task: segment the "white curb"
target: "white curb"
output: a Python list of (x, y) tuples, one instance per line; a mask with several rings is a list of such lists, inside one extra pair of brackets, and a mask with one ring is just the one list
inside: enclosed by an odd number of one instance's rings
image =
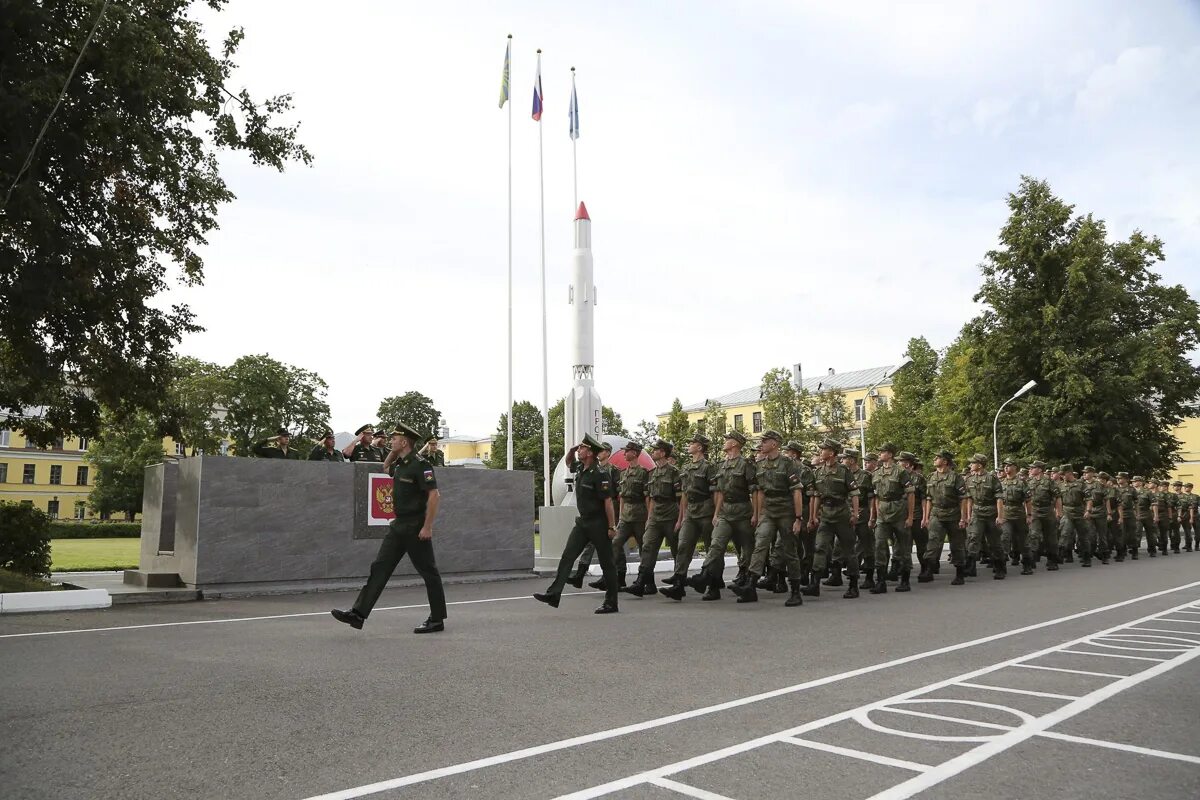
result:
[(0, 614), (20, 613), (44, 611), (59, 611), (110, 608), (112, 604), (111, 595), (104, 589), (0, 593)]

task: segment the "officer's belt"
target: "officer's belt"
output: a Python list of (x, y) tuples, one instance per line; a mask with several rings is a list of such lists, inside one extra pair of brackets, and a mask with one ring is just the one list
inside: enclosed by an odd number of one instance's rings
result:
[(902, 492), (900, 495), (893, 497), (879, 497), (879, 499), (885, 502), (895, 502), (903, 499), (904, 495)]
[(711, 498), (711, 494), (707, 493), (695, 492), (689, 491), (687, 495), (689, 502), (702, 502)]
[(822, 507), (829, 508), (838, 508), (846, 506), (846, 501), (822, 500), (821, 503)]
[(674, 501), (675, 497), (671, 495), (665, 495), (661, 496), (653, 496), (650, 498), (656, 502), (665, 501)]
[(769, 497), (786, 497), (790, 496), (791, 492), (786, 490), (784, 491), (773, 490), (771, 491), (765, 491), (764, 494)]
[(936, 508), (943, 509), (953, 509), (959, 507), (959, 501), (948, 502), (940, 501), (934, 504)]
[(731, 496), (727, 493), (724, 498), (724, 502), (729, 503), (748, 503), (750, 499), (748, 495), (741, 495)]

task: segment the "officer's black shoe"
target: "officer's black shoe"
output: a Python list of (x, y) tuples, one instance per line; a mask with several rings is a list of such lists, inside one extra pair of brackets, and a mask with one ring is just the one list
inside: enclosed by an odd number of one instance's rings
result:
[(443, 621), (430, 618), (412, 631), (416, 634), (420, 634), (440, 632), (444, 631), (445, 627)]
[(1136, 548), (1131, 551), (1130, 556), (1132, 560), (1139, 560), (1139, 552)]
[(808, 576), (808, 582), (806, 586), (801, 589), (801, 594), (805, 596), (814, 597), (820, 597), (821, 582), (817, 573), (810, 570)]
[(921, 559), (921, 570), (918, 576), (918, 583), (926, 583), (934, 581), (933, 560), (931, 559)]
[(731, 585), (731, 590), (737, 597), (737, 603), (753, 603), (758, 601), (758, 595), (755, 581), (756, 577), (753, 573), (749, 573), (749, 579), (741, 585)]
[(898, 585), (895, 590), (897, 592), (907, 592), (911, 591), (910, 580), (910, 572), (905, 571), (900, 573), (900, 580)]
[(338, 621), (347, 624), (356, 629), (362, 629), (365, 619), (356, 611), (352, 609), (348, 611), (334, 609), (329, 613)]
[(602, 575), (600, 578), (594, 581), (590, 581), (588, 584), (589, 587), (603, 591), (607, 591), (607, 583), (604, 577)]
[(779, 594), (787, 593), (789, 592), (786, 574), (786, 570), (780, 569), (776, 571), (774, 585), (772, 589), (772, 593)]
[(685, 580), (685, 577), (672, 573), (671, 575), (662, 581), (665, 587), (666, 586), (676, 585)]
[(628, 593), (637, 597), (642, 597), (645, 593), (645, 584), (643, 575), (640, 573), (631, 585), (619, 587), (618, 591)]
[(900, 573), (900, 564), (898, 560), (892, 558), (886, 577), (887, 581), (897, 581)]
[(1001, 580), (1005, 579), (1007, 572), (1006, 568), (1007, 566), (1007, 560), (998, 564), (993, 567), (993, 580)]
[(771, 567), (767, 567), (766, 575), (761, 578), (756, 584), (756, 588), (766, 590), (773, 590), (776, 584), (777, 571)]
[(797, 579), (789, 579), (788, 582), (790, 586), (790, 594), (788, 598), (784, 603), (785, 607), (793, 607), (802, 605), (803, 601), (800, 581)]
[(536, 593), (533, 595), (534, 599), (547, 604), (554, 608), (558, 608), (561, 600), (561, 595), (557, 594), (540, 593)]
[(704, 569), (687, 578), (681, 583), (676, 584), (676, 587), (682, 590), (685, 586), (691, 588), (698, 593), (704, 593), (709, 582), (709, 575)]
[(843, 584), (842, 569), (839, 565), (834, 565), (828, 578), (822, 581), (823, 585), (829, 587), (841, 587)]
[(1047, 565), (1046, 570), (1049, 571), (1059, 571), (1059, 564), (1056, 559), (1050, 558)]
[(1176, 554), (1181, 554), (1181, 549), (1177, 546), (1172, 547), (1172, 552)]
[(583, 585), (583, 581), (586, 574), (586, 568), (578, 567), (567, 577), (567, 584), (573, 586), (574, 588), (581, 589)]
[(955, 568), (956, 573), (955, 578), (951, 580), (950, 585), (964, 585), (965, 582), (966, 570), (965, 566), (961, 565), (956, 565)]
[(594, 614), (607, 614), (618, 613), (618, 606), (615, 604), (610, 604), (606, 602), (599, 607), (595, 609)]
[(1086, 567), (1090, 568), (1092, 566), (1092, 562), (1090, 557), (1081, 557), (1081, 561), (1080, 566), (1082, 567)]
[(968, 557), (966, 565), (964, 569), (964, 577), (977, 577), (977, 563), (975, 557)]
[(853, 599), (859, 597), (859, 583), (858, 576), (849, 576), (849, 586), (847, 590), (843, 595), (843, 599)]
[(873, 585), (869, 589), (870, 594), (882, 594), (887, 593), (886, 575), (884, 570), (881, 568), (877, 570), (876, 580)]
[(874, 589), (875, 585), (873, 577), (874, 569), (865, 569), (862, 575), (861, 584), (861, 588), (868, 590)]
[(682, 600), (686, 593), (686, 589), (681, 585), (677, 584), (671, 586), (665, 587), (658, 592), (664, 597), (678, 601)]
[(650, 574), (643, 584), (643, 594), (646, 596), (651, 596), (657, 594), (659, 590), (657, 588), (653, 574)]
[(1110, 564), (1110, 560), (1107, 554), (1100, 556), (1100, 561), (1101, 565), (1106, 565)]

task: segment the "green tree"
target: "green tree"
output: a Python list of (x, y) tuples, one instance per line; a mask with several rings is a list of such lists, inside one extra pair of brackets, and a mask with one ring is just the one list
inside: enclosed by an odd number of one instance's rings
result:
[(849, 433), (853, 419), (853, 413), (847, 405), (845, 395), (840, 389), (830, 389), (816, 395), (814, 399), (814, 410), (820, 437), (828, 437), (840, 442), (845, 442)]
[(684, 452), (688, 441), (691, 437), (688, 415), (684, 411), (680, 400), (675, 398), (670, 412), (665, 422), (659, 426), (659, 435), (666, 441), (672, 444), (676, 452)]
[(401, 395), (388, 397), (380, 402), (377, 411), (380, 426), (390, 431), (401, 420), (423, 434), (434, 435), (438, 429), (442, 415), (435, 407), (432, 399), (417, 391), (409, 391)]
[(162, 438), (156, 421), (145, 411), (120, 417), (106, 411), (102, 418), (101, 434), (90, 442), (86, 458), (94, 466), (95, 484), (88, 501), (92, 509), (101, 514), (124, 513), (130, 521), (142, 508), (145, 467), (164, 462)]
[(817, 438), (815, 426), (811, 423), (818, 400), (808, 391), (794, 387), (790, 370), (783, 368), (773, 368), (765, 373), (762, 379), (761, 390), (764, 428), (774, 430), (780, 433), (785, 442), (794, 440), (804, 444), (815, 442)]
[(642, 419), (639, 423), (631, 438), (639, 443), (646, 449), (650, 448), (659, 436), (659, 427), (657, 422)]
[(995, 410), (1029, 379), (1037, 380), (1037, 389), (1007, 407), (1000, 419), (1000, 448), (1065, 461), (1086, 461), (1102, 469), (1161, 474), (1170, 468), (1180, 444), (1172, 432), (1200, 392), (1200, 370), (1187, 359), (1200, 342), (1200, 308), (1182, 285), (1164, 285), (1152, 267), (1164, 259), (1162, 241), (1136, 230), (1124, 241), (1110, 241), (1104, 221), (1080, 214), (1052, 193), (1047, 183), (1027, 177), (1008, 199), (1010, 217), (1000, 232), (998, 248), (988, 252), (981, 268), (985, 280), (975, 298), (985, 309), (963, 329), (971, 348), (962, 370), (971, 394), (962, 398), (961, 412), (969, 428), (984, 433), (989, 444)]
[(627, 439), (631, 438), (629, 431), (625, 428), (622, 416), (607, 406), (602, 406), (602, 422), (605, 435), (621, 436)]
[(926, 456), (945, 444), (939, 432), (933, 429), (935, 409), (934, 400), (939, 364), (939, 355), (923, 336), (910, 339), (904, 355), (913, 361), (895, 374), (892, 379), (892, 397), (889, 405), (873, 409), (867, 424), (867, 443), (869, 448), (877, 449), (886, 442), (893, 442), (903, 449), (911, 451), (921, 456)]
[(326, 398), (327, 384), (316, 373), (275, 360), (266, 354), (240, 357), (225, 372), (229, 390), (224, 402), (227, 408), (226, 427), (237, 455), (248, 455), (253, 442), (274, 434), (278, 427), (288, 428), (298, 439), (291, 444), (299, 450), (307, 443), (310, 432), (326, 427), (330, 412)]
[[(964, 466), (972, 453), (988, 451), (989, 436), (970, 417), (966, 410), (974, 403), (974, 392), (968, 372), (971, 362), (976, 356), (977, 343), (970, 331), (966, 331), (947, 348), (940, 361), (940, 369), (935, 383), (934, 394), (927, 433), (933, 442), (926, 454), (927, 456), (935, 450), (945, 447), (955, 454), (957, 465)], [(990, 420), (986, 430), (990, 433)]]
[(727, 422), (727, 417), (725, 409), (719, 401), (712, 399), (706, 401), (704, 417), (697, 423), (696, 432), (703, 434), (712, 441), (719, 442), (726, 432)]
[[(221, 151), (244, 152), (253, 163), (281, 170), (290, 161), (311, 162), (310, 153), (296, 140), (297, 126), (277, 123), (291, 108), (290, 94), (255, 101), (247, 90), (228, 90), (243, 32), (231, 29), (218, 52), (210, 52), (205, 31), (195, 20), (192, 4), (169, 0), (109, 4), (101, 19), (99, 0), (66, 0), (52, 3), (4, 3), (0, 77), (0, 295), (0, 425), (21, 429), (39, 445), (70, 434), (99, 435), (102, 406), (117, 410), (117, 416), (143, 409), (159, 413), (170, 381), (173, 348), (183, 334), (200, 330), (187, 306), (159, 303), (171, 267), (185, 285), (200, 285), (204, 276), (200, 248), (217, 224), (217, 209), (235, 199), (219, 173)], [(82, 48), (82, 57), (60, 105), (58, 97)], [(46, 410), (36, 419), (23, 419), (23, 410), (38, 405)], [(211, 9), (221, 10), (226, 0), (207, 0)], [(94, 38), (83, 46), (97, 20)]]
[(171, 379), (167, 391), (164, 415), (163, 431), (193, 455), (200, 451), (210, 454), (219, 452), (221, 444), (227, 433), (224, 425), (225, 403), (230, 391), (229, 381), (225, 370), (219, 365), (184, 356), (174, 359)]
[[(513, 469), (534, 472), (534, 508), (544, 505), (544, 483), (542, 426), (543, 418), (538, 408), (530, 401), (519, 401), (513, 405)], [(501, 414), (486, 465), (493, 469), (507, 469), (507, 436), (508, 414)], [(560, 428), (558, 436), (560, 443), (563, 435)]]
[(51, 523), (49, 516), (39, 509), (21, 504), (0, 501), (0, 569), (33, 578), (44, 578), (50, 575), (52, 558), (50, 533)]

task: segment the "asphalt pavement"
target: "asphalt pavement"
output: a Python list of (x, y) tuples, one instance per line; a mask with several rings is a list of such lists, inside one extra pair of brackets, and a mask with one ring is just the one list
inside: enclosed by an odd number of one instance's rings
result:
[(1156, 800), (1200, 797), (1200, 659), (1200, 553), (1160, 558), (991, 580), (983, 571), (965, 587), (950, 587), (947, 573), (911, 592), (845, 600), (833, 589), (795, 609), (783, 608), (784, 595), (761, 594), (758, 604), (704, 603), (691, 591), (683, 602), (621, 596), (621, 614), (595, 617), (598, 592), (567, 595), (557, 611), (528, 598), (546, 579), (448, 587), (447, 632), (417, 637), (410, 630), (426, 616), (422, 588), (389, 589), (361, 633), (333, 621), (327, 609), (351, 603), (351, 593), (249, 598), (0, 618), (0, 782), (5, 797), (193, 798), (535, 798), (576, 797), (751, 799), (807, 796), (1035, 798), (1135, 797)]

